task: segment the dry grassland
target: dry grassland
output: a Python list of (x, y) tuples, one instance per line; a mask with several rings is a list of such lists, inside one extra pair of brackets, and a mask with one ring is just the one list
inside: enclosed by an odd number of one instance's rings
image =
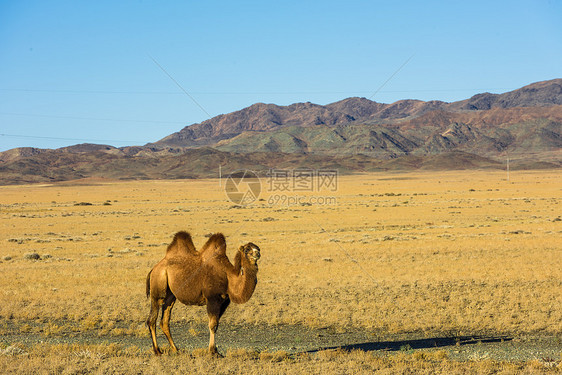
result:
[[(494, 171), (464, 171), (460, 172), (425, 172), (340, 176), (336, 192), (287, 193), (290, 197), (301, 196), (301, 204), (270, 204), (277, 192), (262, 191), (261, 200), (241, 208), (228, 200), (218, 180), (104, 182), (0, 187), (0, 334), (8, 332), (54, 335), (70, 332), (102, 335), (130, 335), (146, 337), (146, 346), (130, 360), (146, 363), (157, 373), (157, 362), (147, 359), (150, 343), (144, 322), (149, 311), (144, 289), (145, 275), (162, 256), (173, 234), (180, 229), (190, 231), (198, 248), (212, 231), (226, 234), (231, 259), (238, 245), (251, 241), (262, 247), (258, 289), (246, 305), (231, 306), (221, 321), (239, 324), (299, 325), (371, 332), (376, 339), (394, 334), (443, 335), (508, 334), (560, 334), (562, 330), (562, 216), (562, 174), (558, 171), (525, 171), (513, 173), (507, 183), (505, 173)], [(176, 305), (173, 321), (206, 322), (205, 309)], [(315, 364), (319, 359), (292, 358), (281, 362), (285, 367), (304, 361), (301, 369), (331, 370)], [(336, 198), (334, 204), (307, 204), (327, 196)], [(339, 354), (344, 362), (366, 353)], [(27, 259), (37, 252), (39, 260)], [(192, 356), (190, 360), (212, 362)], [(29, 349), (30, 353), (41, 352), (39, 348)]]
[(210, 357), (206, 351), (196, 351), (189, 353), (182, 351), (177, 355), (158, 357), (141, 354), (137, 348), (125, 349), (115, 345), (96, 346), (58, 345), (54, 346), (36, 345), (30, 354), (15, 346), (16, 354), (0, 356), (0, 371), (5, 374), (14, 373), (37, 374), (130, 374), (190, 374), (194, 373), (217, 374), (240, 374), (257, 375), (307, 373), (324, 374), (365, 374), (369, 373), (390, 374), (533, 374), (556, 373), (561, 370), (553, 366), (546, 366), (539, 361), (531, 361), (524, 363), (511, 363), (488, 360), (462, 362), (449, 360), (443, 351), (428, 353), (419, 352), (413, 354), (401, 353), (381, 358), (359, 350), (349, 352), (338, 350), (325, 350), (312, 355), (306, 353), (293, 356), (289, 356), (286, 352), (260, 353), (249, 350), (227, 350), (225, 358)]

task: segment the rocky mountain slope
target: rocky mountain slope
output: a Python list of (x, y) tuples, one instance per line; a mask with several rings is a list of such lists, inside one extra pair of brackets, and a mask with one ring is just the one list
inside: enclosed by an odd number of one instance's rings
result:
[[(532, 84), (517, 90), (502, 94), (483, 93), (466, 100), (450, 103), (435, 101), (403, 100), (390, 104), (379, 103), (363, 98), (350, 98), (324, 106), (310, 103), (299, 103), (286, 106), (259, 103), (232, 113), (218, 116), (198, 124), (187, 126), (178, 132), (170, 135), (151, 145), (157, 147), (189, 147), (205, 145), (212, 146), (229, 144), (227, 141), (245, 133), (253, 133), (251, 136), (247, 134), (242, 138), (261, 137), (264, 132), (278, 131), (284, 128), (292, 127), (337, 129), (344, 127), (348, 128), (358, 124), (365, 125), (393, 125), (397, 129), (402, 122), (438, 111), (444, 119), (454, 114), (465, 114), (459, 117), (462, 121), (471, 121), (472, 116), (479, 120), (482, 111), (495, 111), (495, 116), (488, 116), (488, 122), (479, 124), (497, 126), (522, 122), (527, 119), (522, 117), (521, 111), (500, 113), (501, 109), (524, 108), (535, 108), (530, 116), (534, 119), (543, 118), (540, 109), (553, 106), (557, 108), (549, 111), (547, 117), (559, 121), (562, 117), (562, 109), (558, 106), (562, 105), (562, 78)], [(315, 152), (315, 148), (305, 149), (306, 140), (295, 137), (293, 133), (287, 132), (283, 140), (262, 143), (271, 145), (275, 150), (270, 150), (265, 147), (263, 151), (279, 150), (292, 152), (303, 147), (304, 151)], [(451, 125), (451, 119), (446, 123), (433, 124), (434, 114), (415, 123), (421, 125), (430, 125), (438, 132), (447, 131), (446, 126)], [(230, 147), (222, 148), (240, 152), (249, 151), (244, 148), (247, 144), (237, 148), (235, 141)], [(425, 140), (434, 136), (420, 128), (419, 136)]]

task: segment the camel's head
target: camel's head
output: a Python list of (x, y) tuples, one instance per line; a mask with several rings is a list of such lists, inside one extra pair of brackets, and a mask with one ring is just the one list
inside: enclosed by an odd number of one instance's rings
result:
[(239, 250), (240, 250), (250, 262), (251, 264), (256, 265), (261, 256), (260, 252), (260, 248), (256, 245), (250, 242), (245, 245), (240, 246)]

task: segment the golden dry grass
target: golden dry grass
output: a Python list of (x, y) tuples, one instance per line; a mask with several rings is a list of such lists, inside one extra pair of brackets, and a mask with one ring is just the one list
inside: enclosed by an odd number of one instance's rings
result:
[[(148, 310), (143, 283), (150, 268), (161, 259), (173, 234), (179, 230), (191, 231), (197, 248), (204, 243), (206, 234), (220, 231), (226, 235), (230, 255), (241, 244), (252, 241), (262, 248), (258, 288), (248, 304), (230, 307), (222, 321), (234, 323), (289, 324), (344, 329), (365, 329), (379, 335), (415, 332), (429, 334), (479, 334), (558, 333), (562, 331), (562, 264), (561, 222), (562, 176), (559, 171), (526, 171), (512, 173), (508, 183), (504, 173), (493, 171), (386, 173), (339, 177), (338, 192), (298, 193), (300, 197), (334, 196), (336, 204), (270, 205), (276, 192), (262, 192), (262, 200), (242, 208), (230, 203), (217, 180), (145, 181), (0, 187), (0, 331), (14, 325), (22, 332), (57, 334), (70, 330), (74, 332), (93, 331), (103, 334), (146, 336), (144, 324)], [(204, 309), (175, 305), (174, 320), (206, 322)], [(25, 254), (38, 253), (42, 260), (27, 260)]]
[(205, 350), (183, 351), (176, 355), (159, 357), (149, 356), (136, 347), (122, 347), (118, 345), (44, 345), (38, 344), (32, 347), (16, 344), (2, 350), (8, 354), (0, 354), (0, 371), (5, 374), (17, 373), (22, 374), (102, 374), (113, 373), (158, 374), (167, 373), (174, 374), (199, 373), (230, 374), (234, 373), (255, 374), (321, 373), (348, 374), (376, 373), (387, 374), (491, 374), (495, 373), (508, 374), (539, 374), (560, 372), (560, 366), (544, 364), (539, 361), (531, 361), (524, 363), (511, 363), (488, 360), (462, 362), (449, 360), (446, 353), (439, 351), (432, 352), (400, 353), (383, 356), (377, 356), (361, 351), (326, 350), (313, 354), (303, 354), (290, 356), (284, 351), (258, 354), (254, 352), (241, 350), (227, 352), (225, 359), (210, 356)]

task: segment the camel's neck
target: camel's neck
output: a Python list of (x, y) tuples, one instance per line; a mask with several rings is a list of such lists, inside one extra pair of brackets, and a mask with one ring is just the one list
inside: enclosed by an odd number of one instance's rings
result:
[(251, 264), (246, 257), (239, 252), (236, 253), (234, 264), (235, 273), (228, 275), (228, 294), (233, 303), (245, 303), (250, 299), (255, 289), (257, 282), (257, 273), (258, 269), (256, 265)]

